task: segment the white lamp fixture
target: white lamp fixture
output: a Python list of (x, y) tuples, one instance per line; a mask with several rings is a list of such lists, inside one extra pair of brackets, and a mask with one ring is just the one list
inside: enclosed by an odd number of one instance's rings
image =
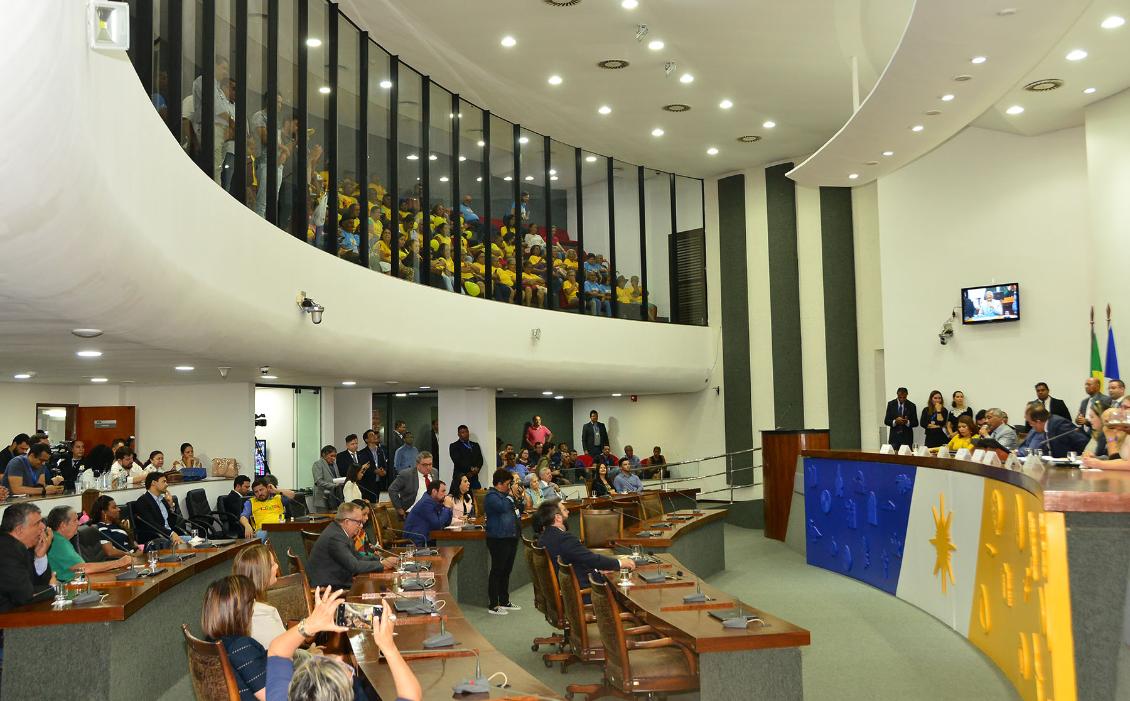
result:
[(25, 373), (17, 373), (13, 375), (13, 378), (17, 380), (24, 380), (31, 379), (32, 375), (31, 373)]
[(560, 75), (551, 75), (546, 81), (551, 85), (558, 85), (562, 84), (563, 80)]
[(890, 157), (894, 155), (894, 152), (889, 150), (887, 151), (882, 152), (883, 157)]
[(1085, 88), (1082, 92), (1085, 94), (1094, 94), (1097, 90), (1097, 88), (1093, 87), (1087, 87), (1089, 88)]
[(329, 86), (324, 85), (319, 87), (319, 93), (324, 95), (329, 94), (330, 94), (331, 90), (330, 86)]
[(96, 358), (102, 356), (102, 352), (97, 350), (83, 350), (76, 352), (76, 356), (84, 358)]
[(775, 128), (776, 124), (773, 120), (768, 120), (763, 123), (763, 128), (770, 129)]
[(322, 39), (315, 37), (308, 37), (305, 42), (307, 47), (314, 48), (319, 48), (322, 44)]
[(385, 79), (385, 80), (380, 81), (379, 86), (383, 89), (387, 90), (392, 88), (393, 84), (390, 80)]
[(104, 383), (108, 382), (108, 378), (102, 377), (93, 377), (89, 379), (93, 383)]
[(528, 137), (522, 136), (518, 139), (520, 145), (521, 144), (527, 144), (529, 141)]
[(651, 132), (652, 137), (658, 137), (663, 136), (665, 131), (661, 128), (656, 127)]
[(1122, 16), (1112, 15), (1103, 20), (1100, 26), (1105, 29), (1113, 29), (1121, 27), (1125, 24), (1126, 20)]
[(513, 36), (507, 35), (502, 38), (500, 42), (501, 46), (507, 48), (511, 48), (515, 46), (517, 42)]
[(858, 179), (859, 175), (856, 173), (852, 173), (848, 175), (849, 180), (854, 180)]
[(719, 153), (719, 149), (715, 147), (709, 147), (706, 151), (708, 155), (713, 156), (717, 155)]
[(1005, 110), (1008, 115), (1018, 115), (1024, 112), (1025, 108), (1019, 105), (1012, 105)]
[(679, 77), (680, 83), (688, 84), (694, 81), (694, 76), (689, 73), (685, 73)]
[(955, 95), (951, 94), (945, 94), (940, 97), (941, 101), (946, 102), (947, 102), (951, 101), (955, 99)]
[(921, 132), (924, 130), (924, 126), (920, 125), (913, 125), (915, 126), (911, 127), (911, 131), (916, 133)]
[(357, 382), (352, 380), (347, 380), (340, 383), (344, 386), (354, 386), (358, 383)]
[(194, 366), (186, 365), (179, 365), (174, 367), (174, 370), (180, 372), (190, 372), (195, 370)]
[(621, 0), (621, 7), (625, 9), (630, 10), (635, 9), (638, 5), (638, 0)]
[(655, 51), (662, 50), (666, 44), (661, 40), (656, 39), (649, 42), (647, 47), (651, 50)]
[(547, 396), (551, 396), (555, 393), (552, 391), (544, 391), (543, 390), (542, 395)]
[(88, 36), (90, 48), (98, 50), (109, 50), (126, 51), (130, 48), (129, 25), (129, 7), (127, 3), (107, 0), (91, 0), (88, 6)]
[(733, 107), (733, 102), (728, 99), (723, 99), (719, 104), (720, 109), (729, 109)]
[(604, 115), (609, 115), (612, 111), (611, 107), (607, 105), (602, 105), (597, 110), (599, 114)]
[(1065, 59), (1073, 62), (1083, 60), (1088, 56), (1088, 52), (1082, 49), (1074, 49), (1066, 54)]
[(585, 158), (586, 162), (593, 163), (597, 162), (597, 157), (593, 155), (590, 155)]
[(983, 64), (987, 61), (987, 57), (983, 56), (975, 56), (970, 59), (970, 63), (977, 65)]

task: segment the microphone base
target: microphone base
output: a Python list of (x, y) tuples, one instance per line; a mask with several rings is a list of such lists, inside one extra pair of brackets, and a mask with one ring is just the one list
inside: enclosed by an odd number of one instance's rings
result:
[(423, 642), (423, 647), (427, 649), (432, 649), (453, 646), (457, 642), (454, 636), (449, 633), (443, 633), (441, 634), (437, 634), (425, 639)]
[(700, 593), (691, 594), (683, 597), (683, 603), (701, 603), (709, 601), (709, 599), (704, 593), (698, 592)]
[(454, 686), (453, 690), (455, 694), (470, 694), (489, 693), (491, 688), (487, 679), (482, 677), (475, 679), (469, 679)]

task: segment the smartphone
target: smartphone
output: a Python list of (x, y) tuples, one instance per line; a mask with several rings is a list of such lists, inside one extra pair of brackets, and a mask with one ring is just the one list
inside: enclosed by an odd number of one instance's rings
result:
[(379, 619), (383, 611), (383, 604), (357, 603), (343, 603), (339, 605), (335, 618), (336, 624), (352, 629), (371, 629), (375, 618)]

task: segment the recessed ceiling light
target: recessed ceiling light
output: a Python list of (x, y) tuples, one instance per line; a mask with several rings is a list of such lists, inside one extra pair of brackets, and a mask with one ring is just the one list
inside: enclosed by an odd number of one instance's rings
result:
[(518, 140), (520, 144), (527, 144), (529, 141), (528, 137), (522, 136)]
[(1078, 61), (1086, 58), (1088, 55), (1087, 51), (1080, 49), (1074, 49), (1066, 54), (1065, 58), (1069, 61)]
[(612, 393), (611, 396), (614, 397), (621, 397), (622, 395), (622, 393)]
[(319, 93), (324, 94), (330, 94), (331, 90), (332, 89), (328, 86), (322, 85), (324, 86), (319, 87)]
[(848, 175), (849, 180), (853, 180), (858, 179), (859, 175), (856, 173), (852, 173)]
[(663, 41), (657, 39), (649, 42), (648, 47), (650, 50), (657, 51), (663, 49), (665, 45)]
[(975, 56), (970, 59), (970, 63), (977, 65), (983, 64), (987, 61), (987, 57), (983, 56)]
[(1012, 16), (1017, 13), (1017, 8), (1003, 8), (997, 12), (998, 16), (1005, 17)]
[(438, 158), (438, 156), (434, 154), (430, 154), (429, 157), (429, 161), (436, 161)]
[(551, 75), (547, 80), (548, 83), (552, 85), (560, 85), (563, 81), (562, 77), (558, 75)]
[(659, 137), (663, 135), (665, 131), (661, 128), (656, 127), (658, 128), (654, 128), (651, 132), (651, 135), (655, 137)]
[(534, 176), (530, 175), (526, 175), (524, 179), (526, 181), (532, 181), (534, 180)]
[(13, 375), (13, 378), (19, 380), (24, 380), (29, 379), (33, 376), (29, 373), (18, 373)]
[(460, 162), (463, 162), (467, 160), (465, 156), (460, 155), (458, 158), (459, 163)]
[(557, 172), (555, 169), (551, 169), (548, 171), (549, 175), (553, 176), (557, 174)]
[(485, 147), (485, 141), (483, 140), (478, 140), (477, 142), (477, 146), (480, 147)]
[(598, 108), (598, 113), (602, 115), (606, 115), (610, 114), (612, 110), (610, 106), (603, 105)]
[(77, 356), (85, 358), (96, 358), (102, 356), (102, 352), (97, 350), (83, 350), (76, 352)]
[(89, 379), (93, 383), (104, 383), (108, 382), (108, 378), (100, 377), (93, 377)]
[(883, 151), (882, 154), (885, 157), (889, 157), (894, 155), (893, 151), (887, 150), (889, 151)]
[(512, 181), (513, 180), (512, 176), (505, 176), (503, 179), (508, 182)]
[(597, 161), (597, 157), (593, 155), (588, 155), (590, 156), (586, 156), (586, 162), (592, 163)]
[(431, 386), (420, 386), (419, 389), (422, 390), (430, 390), (431, 388)]
[(1085, 94), (1092, 94), (1096, 92), (1098, 88), (1092, 87), (1087, 87), (1089, 88), (1085, 88), (1082, 92)]
[(955, 99), (955, 95), (953, 94), (945, 94), (940, 97), (941, 101), (946, 102), (947, 102), (951, 101)]
[(1112, 15), (1103, 20), (1100, 26), (1105, 29), (1113, 29), (1118, 28), (1124, 25), (1126, 21), (1122, 16)]
[(439, 179), (440, 182), (445, 182), (443, 183), (449, 182), (449, 178), (446, 176), (441, 176)]
[(482, 181), (482, 177), (481, 176), (477, 176), (479, 177), (476, 177), (476, 182), (480, 182)]
[(552, 391), (543, 391), (541, 394), (545, 396), (550, 396), (554, 394), (554, 392)]
[(770, 129), (775, 128), (776, 124), (773, 120), (768, 120), (763, 123), (763, 128)]
[(621, 7), (629, 10), (635, 9), (638, 5), (638, 0), (621, 0)]
[(399, 398), (403, 398), (408, 396), (408, 394), (403, 392), (397, 392), (399, 393), (395, 393), (395, 396)]
[(562, 395), (555, 395), (554, 398), (556, 400), (560, 400), (564, 399), (564, 396)]
[(315, 48), (319, 47), (323, 44), (320, 38), (314, 37), (308, 37), (305, 42), (308, 47)]
[(391, 89), (394, 84), (390, 81), (386, 79), (379, 82), (379, 86), (383, 89)]
[(1010, 115), (1018, 115), (1024, 112), (1024, 107), (1017, 105), (1012, 105), (1006, 109), (1006, 113)]
[(358, 383), (357, 382), (352, 380), (347, 380), (340, 383), (344, 386), (354, 386)]
[(709, 147), (706, 151), (708, 155), (713, 156), (718, 154), (719, 152), (718, 148), (714, 147)]
[(515, 46), (517, 42), (513, 36), (507, 35), (502, 38), (500, 42), (503, 47), (510, 48)]
[(732, 108), (733, 104), (732, 100), (727, 99), (723, 99), (719, 104), (720, 109), (728, 109)]
[(406, 160), (413, 161), (415, 161), (419, 159), (418, 155), (414, 154), (409, 154), (406, 156)]
[(274, 375), (260, 375), (260, 379), (270, 380), (274, 380), (278, 379), (278, 376)]
[(914, 125), (911, 129), (912, 132), (920, 132), (924, 130), (924, 126), (922, 125)]
[(71, 331), (72, 334), (78, 337), (85, 338), (94, 338), (102, 335), (103, 331), (99, 329), (89, 328), (76, 328)]
[(181, 372), (190, 372), (194, 370), (194, 366), (186, 365), (178, 365), (180, 366), (175, 366), (174, 370)]
[(694, 81), (694, 76), (689, 73), (685, 73), (679, 77), (680, 83), (688, 84)]
[(552, 181), (556, 181), (558, 180), (558, 176), (554, 176), (556, 175), (550, 177), (551, 182)]

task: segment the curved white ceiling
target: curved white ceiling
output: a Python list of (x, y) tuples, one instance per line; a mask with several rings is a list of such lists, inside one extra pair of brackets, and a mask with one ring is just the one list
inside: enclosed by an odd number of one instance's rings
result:
[[(716, 357), (716, 329), (604, 319), (504, 305), (401, 282), (324, 254), (274, 228), (222, 191), (189, 161), (152, 107), (124, 53), (99, 53), (86, 48), (85, 7), (75, 3), (43, 3), (20, 7), (20, 31), (0, 48), (0, 66), (35, 65), (36, 71), (10, 71), (0, 112), (0, 129), (11, 137), (0, 152), (4, 172), (33, 175), (13, 178), (0, 191), (0, 241), (5, 263), (0, 268), (0, 371), (36, 370), (38, 362), (61, 373), (54, 381), (73, 382), (94, 371), (72, 357), (77, 345), (68, 328), (103, 328), (107, 347), (121, 354), (134, 353), (136, 373), (161, 372), (175, 362), (220, 363), (243, 369), (269, 365), (331, 383), (350, 378), (367, 387), (398, 380), (402, 385), (526, 387), (548, 386), (572, 392), (670, 392), (702, 389)], [(300, 289), (327, 307), (323, 323), (315, 327), (294, 303)], [(59, 95), (67, 95), (66, 109), (60, 109)], [(50, 381), (45, 370), (36, 381)]]
[[(990, 5), (980, 0), (917, 0), (901, 41), (877, 84), (859, 108), (828, 142), (788, 174), (798, 183), (809, 186), (858, 186), (896, 170), (935, 148), (979, 117), (1048, 53), (1089, 4), (1089, 0), (1014, 0), (1006, 5)], [(988, 59), (976, 66), (970, 60), (980, 55)], [(940, 100), (946, 94), (955, 95), (950, 102)], [(969, 81), (954, 80), (960, 76), (970, 76)], [(884, 151), (894, 152), (892, 156), (882, 156)]]

